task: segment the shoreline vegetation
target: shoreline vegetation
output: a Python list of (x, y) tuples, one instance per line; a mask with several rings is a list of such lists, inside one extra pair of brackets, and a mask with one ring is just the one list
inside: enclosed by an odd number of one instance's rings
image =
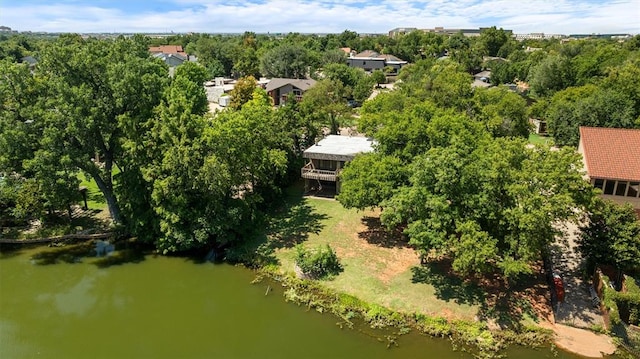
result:
[(506, 349), (508, 345), (516, 344), (533, 348), (541, 348), (548, 344), (551, 351), (556, 350), (552, 343), (552, 330), (531, 326), (518, 333), (509, 329), (498, 330), (490, 330), (486, 323), (461, 320), (449, 320), (445, 318), (417, 313), (405, 313), (394, 311), (374, 303), (368, 303), (356, 297), (330, 289), (316, 281), (298, 278), (291, 273), (283, 273), (272, 267), (259, 268), (254, 283), (260, 283), (266, 278), (277, 282), (285, 289), (284, 296), (285, 300), (321, 313), (331, 313), (342, 321), (340, 326), (352, 329), (355, 321), (361, 321), (375, 329), (390, 329), (394, 332), (386, 337), (388, 347), (395, 346), (397, 338), (414, 330), (421, 334), (439, 338), (449, 338), (454, 350), (473, 351), (481, 358), (492, 358), (501, 356), (500, 352)]
[[(353, 329), (355, 323), (364, 323), (372, 328), (390, 331), (385, 337), (377, 339), (385, 341), (388, 347), (396, 346), (399, 337), (414, 331), (422, 335), (449, 339), (454, 350), (468, 351), (481, 358), (501, 357), (511, 344), (555, 352), (554, 331), (547, 325), (542, 325), (531, 310), (511, 317), (506, 308), (492, 307), (486, 303), (490, 299), (477, 293), (484, 289), (465, 281), (459, 281), (454, 277), (448, 278), (438, 271), (429, 272), (429, 268), (424, 266), (416, 252), (394, 234), (384, 231), (376, 221), (377, 212), (346, 209), (334, 200), (302, 196), (300, 187), (294, 185), (285, 192), (283, 207), (274, 210), (271, 218), (265, 218), (264, 232), (242, 246), (226, 249), (224, 257), (207, 255), (208, 259), (222, 260), (255, 269), (255, 283), (270, 281), (266, 296), (272, 285), (282, 285), (284, 300), (318, 312), (331, 314), (340, 320), (339, 326)], [(326, 245), (335, 248), (339, 258), (344, 265), (344, 271), (325, 279), (301, 279), (295, 271), (296, 251), (303, 246), (309, 248)], [(418, 283), (419, 275), (439, 277), (437, 281)], [(56, 245), (77, 244), (79, 240), (57, 241)], [(117, 241), (138, 242), (131, 238), (126, 240), (121, 236), (114, 236)], [(515, 305), (527, 307), (528, 303), (520, 301)], [(351, 246), (352, 254), (345, 251), (345, 246)], [(363, 288), (373, 289), (371, 293), (362, 292)], [(389, 268), (394, 268), (393, 273), (383, 273)], [(25, 245), (30, 245), (28, 238), (23, 237)], [(396, 266), (400, 262), (406, 262), (402, 268)], [(391, 291), (397, 291), (396, 297), (390, 296)], [(448, 296), (443, 296), (443, 291), (451, 291)], [(356, 278), (363, 280), (365, 284), (356, 282)], [(479, 318), (478, 314), (482, 309), (484, 314)]]
[[(486, 303), (491, 298), (480, 293), (483, 289), (467, 281), (462, 281), (421, 265), (418, 253), (396, 234), (387, 232), (379, 226), (376, 211), (359, 211), (342, 207), (339, 202), (325, 198), (303, 197), (294, 186), (286, 194), (284, 208), (276, 210), (266, 227), (266, 233), (262, 233), (248, 248), (239, 248), (227, 254), (227, 259), (256, 269), (256, 284), (265, 280), (274, 281), (283, 287), (285, 300), (322, 313), (331, 313), (341, 320), (339, 326), (352, 328), (355, 322), (364, 322), (372, 328), (388, 329), (393, 332), (386, 337), (388, 347), (394, 346), (398, 337), (414, 330), (423, 335), (449, 339), (455, 350), (471, 351), (482, 358), (499, 357), (508, 346), (516, 344), (534, 348), (548, 347), (554, 352), (553, 330), (539, 326), (531, 307), (514, 296), (508, 296), (527, 310), (513, 317)], [(316, 248), (328, 245), (335, 250), (344, 268), (342, 272), (325, 280), (301, 279), (295, 269), (295, 255), (299, 247)], [(426, 280), (419, 276), (436, 276), (440, 282)], [(506, 297), (493, 303), (496, 307), (502, 304)], [(477, 318), (480, 311), (483, 318)]]

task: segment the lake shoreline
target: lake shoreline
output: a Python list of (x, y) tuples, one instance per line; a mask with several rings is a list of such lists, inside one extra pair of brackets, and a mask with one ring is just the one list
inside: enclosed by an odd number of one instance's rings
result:
[(344, 326), (351, 327), (354, 320), (362, 320), (373, 328), (383, 328), (395, 330), (395, 334), (387, 338), (389, 345), (393, 345), (398, 337), (413, 330), (421, 334), (437, 338), (449, 338), (454, 349), (462, 347), (466, 350), (476, 351), (482, 357), (490, 358), (499, 355), (511, 346), (516, 345), (537, 349), (548, 347), (551, 351), (555, 350), (552, 330), (540, 327), (525, 327), (521, 333), (506, 329), (497, 330), (488, 328), (486, 323), (461, 320), (450, 321), (445, 318), (430, 316), (418, 313), (409, 314), (391, 310), (376, 304), (368, 303), (348, 294), (338, 292), (323, 285), (321, 281), (316, 281), (297, 278), (294, 273), (285, 272), (273, 265), (256, 269), (256, 283), (266, 278), (276, 282), (284, 288), (284, 300), (315, 310), (321, 313), (329, 312), (343, 321)]

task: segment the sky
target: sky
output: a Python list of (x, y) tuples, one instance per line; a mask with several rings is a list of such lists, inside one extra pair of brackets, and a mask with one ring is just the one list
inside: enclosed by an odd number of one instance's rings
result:
[(235, 33), (249, 31), (260, 33), (337, 33), (348, 30), (364, 33), (386, 33), (395, 27), (413, 27), (422, 29), (440, 26), (447, 28), (473, 28), (495, 26), (521, 33), (542, 32), (547, 34), (640, 33), (640, 0), (367, 0), (162, 0), (154, 1), (132, 0), (0, 0), (0, 24), (19, 31), (70, 32), (85, 33), (116, 32), (132, 33), (177, 32)]

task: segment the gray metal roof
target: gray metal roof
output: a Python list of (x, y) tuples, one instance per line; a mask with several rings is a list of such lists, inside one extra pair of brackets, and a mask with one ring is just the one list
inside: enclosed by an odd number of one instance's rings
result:
[(268, 83), (265, 89), (267, 92), (284, 86), (290, 84), (295, 87), (303, 91), (307, 90), (315, 85), (316, 81), (312, 79), (301, 79), (279, 78), (272, 78)]
[(314, 145), (305, 150), (303, 157), (308, 158), (346, 160), (351, 160), (356, 154), (361, 153), (371, 152), (374, 150), (373, 146), (375, 142), (372, 138), (362, 137), (357, 137), (334, 135), (329, 135)]

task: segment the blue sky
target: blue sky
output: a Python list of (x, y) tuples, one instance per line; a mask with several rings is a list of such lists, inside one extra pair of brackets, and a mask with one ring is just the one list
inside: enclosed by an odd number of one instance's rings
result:
[(518, 33), (541, 32), (550, 34), (593, 33), (640, 33), (640, 0), (408, 0), (299, 0), (162, 0), (156, 1), (124, 0), (0, 0), (0, 24), (21, 31), (78, 32), (232, 32), (254, 31), (260, 33), (297, 32), (316, 32), (320, 33), (341, 32), (346, 29), (362, 33), (384, 33), (395, 27), (432, 28), (438, 26), (449, 28), (474, 28), (495, 25)]

